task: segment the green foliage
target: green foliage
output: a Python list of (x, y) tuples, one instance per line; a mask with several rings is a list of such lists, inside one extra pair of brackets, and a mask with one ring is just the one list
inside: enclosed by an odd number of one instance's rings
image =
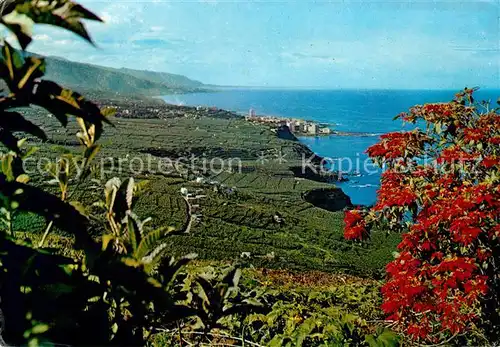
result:
[(383, 346), (381, 339), (390, 337), (393, 341), (387, 345), (393, 346), (398, 344), (396, 336), (381, 327), (377, 328), (367, 320), (372, 321), (381, 315), (376, 306), (379, 302), (378, 291), (378, 284), (366, 284), (360, 285), (355, 283), (335, 286), (321, 290), (296, 288), (292, 291), (277, 287), (266, 290), (261, 299), (267, 309), (262, 313), (250, 314), (244, 322), (249, 325), (246, 330), (254, 341), (272, 346), (279, 346), (284, 345), (295, 346), (338, 345), (374, 345)]
[[(344, 240), (342, 230), (342, 212), (331, 212), (317, 208), (300, 199), (300, 193), (291, 192), (281, 195), (261, 194), (253, 188), (237, 188), (237, 193), (228, 195), (210, 192), (208, 187), (204, 189), (208, 197), (200, 201), (203, 216), (202, 222), (194, 226), (192, 233), (173, 236), (167, 243), (167, 249), (176, 254), (182, 254), (188, 251), (195, 252), (203, 259), (225, 260), (239, 258), (244, 251), (250, 253), (250, 262), (256, 266), (264, 267), (343, 272), (367, 276), (382, 276), (385, 264), (392, 259), (392, 253), (400, 238), (398, 234), (374, 233), (372, 243), (365, 245), (355, 245)], [(284, 222), (280, 225), (274, 221), (273, 217), (277, 212), (283, 217)]]
[(63, 58), (53, 57), (46, 57), (47, 73), (47, 78), (53, 79), (59, 81), (65, 85), (80, 91), (85, 91), (87, 94), (98, 91), (97, 96), (100, 98), (104, 92), (115, 97), (117, 93), (128, 96), (145, 95), (164, 95), (176, 92), (180, 92), (203, 91), (204, 84), (191, 80), (186, 77), (172, 74), (156, 72), (143, 71), (127, 69), (117, 69), (70, 61)]
[[(134, 193), (140, 189), (140, 185), (136, 184), (133, 178), (129, 178), (123, 182), (117, 177), (111, 179), (106, 183), (104, 191), (105, 199), (94, 203), (93, 206), (101, 210), (103, 215), (101, 219), (106, 220), (105, 227), (107, 232), (102, 235), (102, 249), (105, 250), (111, 248), (116, 252), (132, 258), (137, 262), (149, 268), (154, 267), (158, 260), (165, 259), (162, 251), (165, 247), (159, 243), (176, 229), (172, 227), (162, 227), (155, 229), (151, 229), (146, 226), (150, 219), (141, 220), (138, 215), (133, 212), (134, 198)], [(175, 263), (169, 263), (169, 266), (174, 266)], [(97, 214), (95, 218), (100, 218)]]
[[(166, 232), (147, 231), (143, 222), (132, 211), (133, 194), (136, 187), (132, 178), (122, 184), (119, 179), (110, 180), (105, 188), (105, 201), (94, 206), (104, 208), (103, 216), (73, 198), (89, 178), (94, 168), (92, 162), (101, 148), (97, 142), (113, 110), (108, 108), (100, 109), (77, 93), (66, 89), (51, 81), (39, 79), (45, 74), (44, 59), (31, 56), (24, 57), (5, 42), (0, 63), (0, 76), (9, 88), (9, 93), (0, 100), (2, 125), (0, 141), (9, 151), (1, 156), (0, 193), (0, 218), (2, 225), (0, 236), (0, 291), (2, 315), (7, 323), (7, 330), (1, 333), (9, 344), (44, 344), (50, 342), (99, 345), (114, 344), (143, 344), (148, 335), (144, 330), (159, 324), (159, 317), (170, 317), (160, 321), (163, 325), (194, 312), (178, 304), (171, 287), (179, 270), (190, 258), (164, 260), (152, 271), (162, 249), (157, 245)], [(63, 127), (69, 125), (69, 116), (74, 116), (78, 127), (77, 138), (83, 149), (81, 155), (66, 151), (46, 166), (47, 173), (58, 186), (59, 196), (42, 187), (29, 184), (31, 178), (24, 172), (23, 161), (33, 154), (33, 150), (24, 148), (24, 141), (17, 138), (19, 133), (31, 134), (45, 140), (46, 136), (42, 128), (27, 120), (23, 114), (7, 110), (31, 105), (42, 107), (53, 115)], [(4, 11), (2, 21), (17, 37), (23, 49), (30, 43), (29, 31), (32, 23), (52, 24), (72, 31), (91, 41), (80, 19), (99, 19), (94, 15), (76, 3), (65, 0), (47, 2), (33, 1), (16, 1)], [(47, 239), (54, 246), (50, 233), (53, 227), (74, 236), (74, 247), (82, 253), (61, 252), (44, 246)], [(47, 224), (42, 239), (14, 231), (14, 221), (36, 220), (35, 215), (43, 218)], [(109, 234), (104, 234), (99, 245), (91, 236), (92, 224), (101, 219), (106, 220)]]
[[(151, 341), (154, 346), (187, 344), (194, 343), (211, 345), (223, 342), (230, 345), (285, 346), (316, 346), (320, 345), (331, 346), (347, 345), (368, 346), (398, 346), (399, 340), (397, 336), (382, 326), (372, 323), (381, 317), (381, 313), (378, 307), (380, 300), (378, 293), (380, 283), (352, 283), (317, 289), (305, 288), (292, 283), (293, 289), (264, 283), (250, 271), (245, 271), (246, 280), (237, 288), (233, 286), (234, 278), (239, 276), (232, 267), (217, 271), (212, 268), (200, 267), (190, 271), (208, 273), (211, 279), (219, 278), (219, 283), (227, 283), (227, 285), (212, 285), (208, 291), (198, 290), (195, 285), (187, 298), (193, 302), (200, 302), (208, 307), (213, 304), (219, 310), (211, 308), (208, 315), (196, 325), (192, 325), (188, 328), (181, 325), (175, 329), (169, 329), (153, 336)], [(240, 308), (232, 314), (223, 314), (231, 312), (232, 302), (236, 297), (238, 302), (247, 304), (244, 310)], [(207, 332), (207, 321), (217, 328)], [(196, 275), (185, 278), (184, 283), (200, 277)], [(275, 278), (271, 271), (268, 278)], [(219, 292), (214, 288), (222, 288)]]

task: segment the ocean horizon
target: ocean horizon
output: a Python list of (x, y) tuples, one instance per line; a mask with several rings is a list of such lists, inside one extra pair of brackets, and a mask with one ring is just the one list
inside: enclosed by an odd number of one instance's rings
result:
[[(335, 184), (349, 196), (354, 204), (370, 205), (376, 202), (376, 195), (380, 182), (380, 170), (373, 170), (373, 166), (365, 153), (366, 149), (378, 141), (381, 134), (388, 132), (410, 129), (412, 125), (403, 126), (401, 122), (392, 118), (415, 105), (436, 102), (447, 102), (453, 99), (455, 93), (461, 90), (416, 90), (346, 89), (252, 89), (239, 88), (220, 90), (212, 92), (169, 95), (161, 97), (167, 102), (178, 105), (215, 107), (232, 111), (242, 114), (247, 114), (251, 108), (259, 115), (304, 119), (329, 124), (332, 129), (336, 131), (372, 134), (374, 136), (335, 136), (299, 137), (299, 140), (320, 156), (332, 159), (334, 163), (333, 170), (352, 173), (348, 181)], [(475, 95), (477, 100), (488, 100), (494, 104), (500, 95), (500, 89), (480, 89)], [(371, 170), (364, 169), (367, 163)]]

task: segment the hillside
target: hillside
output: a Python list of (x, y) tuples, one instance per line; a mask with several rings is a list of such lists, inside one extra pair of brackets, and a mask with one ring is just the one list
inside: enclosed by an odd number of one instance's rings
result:
[(186, 89), (187, 88), (202, 88), (206, 87), (201, 82), (187, 78), (187, 77), (182, 75), (174, 74), (163, 72), (159, 72), (144, 70), (138, 70), (123, 68), (119, 69), (109, 69), (119, 72), (127, 74), (143, 80), (148, 80), (154, 83), (164, 84), (172, 88)]
[[(50, 80), (54, 80), (63, 86), (88, 94), (90, 92), (95, 92), (102, 97), (111, 97), (117, 94), (123, 95), (148, 96), (153, 96), (177, 93), (182, 93), (199, 91), (203, 91), (212, 88), (196, 80), (192, 80), (185, 76), (163, 72), (146, 71), (122, 68), (119, 69), (71, 61), (60, 57), (50, 56), (45, 58), (47, 67), (45, 78)], [(7, 86), (0, 80), (0, 88), (4, 90)], [(28, 55), (42, 57), (35, 53), (28, 52)]]
[[(188, 107), (179, 107), (146, 100), (117, 100), (110, 101), (99, 100), (99, 104), (115, 106), (118, 110), (117, 117), (111, 119), (115, 127), (107, 127), (102, 138), (103, 147), (97, 159), (106, 179), (98, 175), (102, 183), (114, 176), (128, 177), (133, 175), (137, 181), (148, 180), (144, 193), (138, 197), (136, 208), (138, 215), (153, 218), (149, 226), (156, 227), (172, 226), (179, 230), (190, 224), (190, 232), (170, 237), (165, 245), (169, 252), (175, 256), (196, 252), (200, 259), (224, 261), (244, 257), (254, 265), (260, 267), (341, 272), (374, 277), (380, 276), (399, 240), (399, 235), (374, 234), (370, 246), (354, 245), (343, 238), (343, 208), (350, 203), (342, 191), (330, 184), (296, 176), (292, 168), (301, 164), (302, 155), (310, 156), (312, 152), (299, 142), (283, 139), (266, 126), (247, 122), (236, 115), (231, 118), (229, 112), (215, 113)], [(48, 131), (50, 144), (74, 150), (79, 148), (73, 134), (78, 130), (72, 121), (65, 132), (59, 132), (59, 126), (53, 118), (49, 118), (35, 110), (31, 110), (33, 120)], [(186, 202), (180, 194), (182, 187), (201, 197), (192, 197), (191, 204), (196, 210), (190, 217)], [(42, 226), (26, 220), (18, 220), (14, 228), (18, 230), (41, 230)], [(49, 157), (54, 154), (52, 149), (42, 149), (35, 155)], [(309, 195), (322, 193), (323, 199), (309, 199)], [(96, 199), (93, 194), (88, 200)]]
[(117, 69), (75, 62), (57, 57), (46, 57), (47, 67), (47, 79), (57, 80), (62, 85), (79, 90), (103, 91), (124, 94), (156, 95), (172, 93), (188, 92), (197, 90), (204, 87), (201, 82), (191, 80), (184, 76), (166, 73), (160, 73), (127, 69)]

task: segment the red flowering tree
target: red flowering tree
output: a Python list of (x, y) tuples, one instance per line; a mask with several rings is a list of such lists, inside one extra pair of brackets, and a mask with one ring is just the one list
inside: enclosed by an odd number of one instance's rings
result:
[(454, 339), (460, 344), (473, 340), (484, 343), (498, 341), (500, 326), (500, 247), (499, 243), (500, 231), (499, 219), (500, 213), (500, 121), (499, 108), (492, 109), (489, 103), (476, 103), (473, 98), (474, 90), (465, 88), (451, 102), (416, 106), (396, 117), (417, 125), (414, 131), (390, 133), (382, 136), (380, 142), (370, 147), (367, 152), (374, 161), (384, 167), (376, 204), (369, 210), (356, 210), (347, 212), (345, 218), (345, 238), (352, 240), (361, 240), (369, 237), (370, 229), (375, 225), (386, 229), (402, 231), (403, 235), (395, 259), (386, 266), (387, 280), (382, 290), (384, 310), (397, 329), (419, 343), (437, 343)]

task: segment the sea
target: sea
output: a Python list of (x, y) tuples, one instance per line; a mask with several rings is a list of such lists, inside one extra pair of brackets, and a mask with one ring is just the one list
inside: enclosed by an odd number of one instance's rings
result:
[[(322, 123), (334, 130), (351, 134), (347, 136), (334, 135), (311, 137), (300, 137), (299, 140), (320, 156), (330, 158), (331, 168), (348, 173), (348, 181), (336, 184), (349, 196), (354, 204), (369, 205), (375, 203), (380, 181), (381, 170), (373, 165), (365, 153), (367, 148), (378, 141), (381, 134), (392, 131), (409, 130), (411, 125), (403, 126), (400, 120), (392, 120), (396, 115), (407, 110), (414, 105), (435, 102), (446, 102), (452, 100), (457, 90), (343, 90), (239, 89), (225, 89), (214, 92), (170, 95), (162, 97), (166, 102), (178, 105), (216, 107), (247, 115), (250, 109), (255, 110), (256, 114), (310, 120)], [(500, 90), (489, 90), (476, 91), (476, 99), (490, 101), (493, 105), (500, 96)]]

